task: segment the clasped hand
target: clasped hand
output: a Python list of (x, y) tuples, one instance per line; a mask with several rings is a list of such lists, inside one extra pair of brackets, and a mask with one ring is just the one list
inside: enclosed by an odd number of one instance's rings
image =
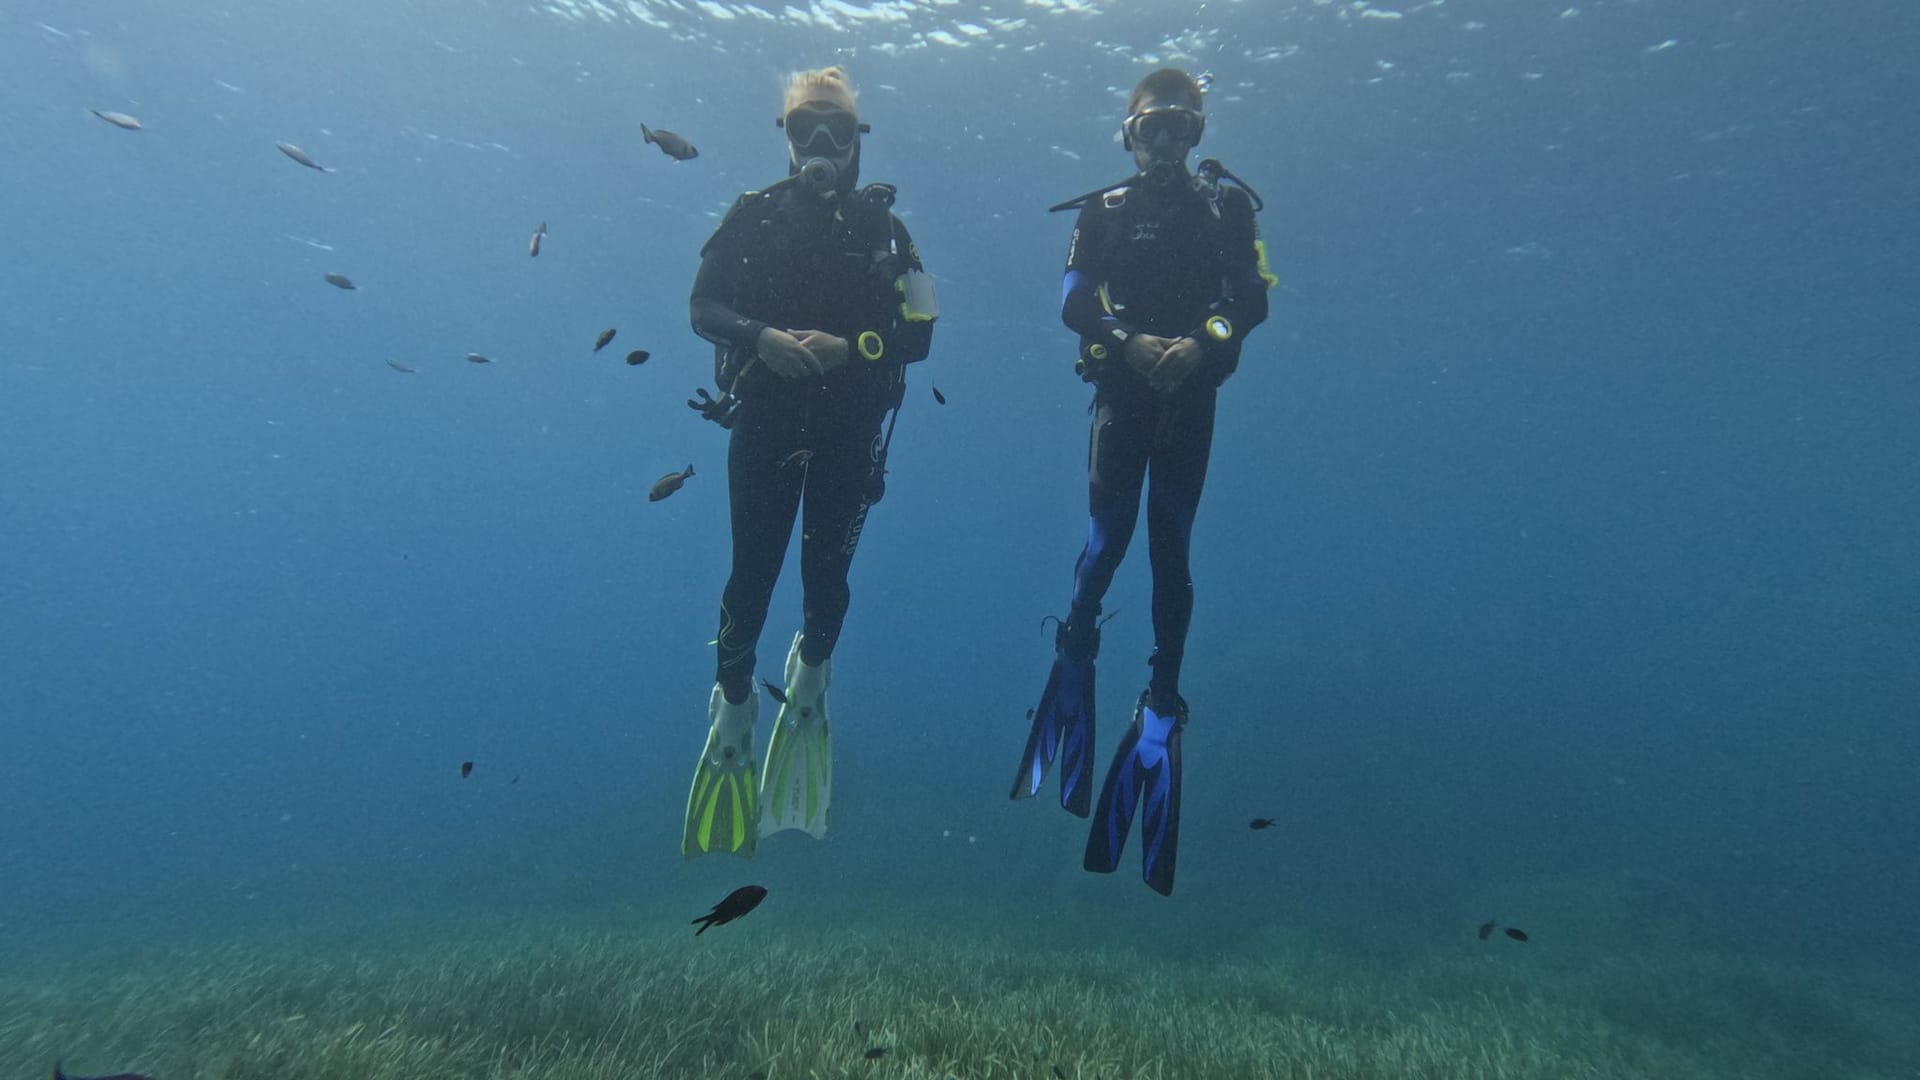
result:
[(1123, 351), (1125, 360), (1130, 367), (1147, 379), (1154, 390), (1161, 393), (1168, 393), (1177, 389), (1198, 365), (1203, 357), (1203, 351), (1199, 343), (1191, 337), (1167, 338), (1141, 333), (1128, 338)]
[(757, 354), (770, 370), (780, 376), (788, 379), (822, 375), (848, 362), (849, 343), (843, 338), (818, 330), (803, 330), (791, 333), (769, 326), (760, 331), (757, 341)]

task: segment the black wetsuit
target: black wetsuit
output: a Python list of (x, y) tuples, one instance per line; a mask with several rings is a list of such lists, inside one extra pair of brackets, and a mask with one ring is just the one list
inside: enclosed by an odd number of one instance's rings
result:
[[(1101, 342), (1107, 353), (1083, 372), (1096, 384), (1089, 451), (1090, 524), (1088, 541), (1077, 562), (1071, 611), (1061, 635), (1062, 648), (1087, 660), (1097, 648), (1100, 606), (1136, 528), (1143, 484), (1152, 465), (1147, 511), (1155, 641), (1151, 689), (1158, 708), (1178, 701), (1178, 681), (1193, 604), (1189, 557), (1191, 531), (1209, 461), (1218, 386), (1235, 370), (1245, 335), (1267, 317), (1266, 279), (1252, 203), (1241, 189), (1224, 186), (1212, 197), (1182, 180), (1165, 186), (1140, 183), (1092, 198), (1081, 210), (1067, 258), (1062, 319), (1087, 342)], [(1204, 349), (1201, 362), (1175, 391), (1162, 395), (1122, 359), (1125, 336), (1137, 332), (1170, 338), (1193, 337)], [(1226, 340), (1215, 340), (1202, 327), (1213, 314), (1225, 317), (1232, 331)], [(1100, 297), (1103, 284), (1112, 310)]]
[[(717, 345), (717, 378), (742, 400), (730, 437), (728, 463), (733, 559), (721, 606), (716, 679), (730, 701), (751, 695), (758, 642), (796, 518), (802, 507), (803, 660), (816, 666), (831, 655), (849, 605), (848, 570), (871, 504), (878, 499), (883, 475), (882, 420), (900, 398), (904, 365), (927, 357), (933, 322), (905, 320), (895, 278), (921, 266), (906, 229), (881, 201), (846, 192), (826, 201), (790, 183), (767, 192), (743, 195), (704, 249), (689, 305), (694, 330)], [(783, 379), (755, 359), (758, 335), (767, 325), (787, 331), (820, 330), (848, 340), (848, 362), (821, 377)]]

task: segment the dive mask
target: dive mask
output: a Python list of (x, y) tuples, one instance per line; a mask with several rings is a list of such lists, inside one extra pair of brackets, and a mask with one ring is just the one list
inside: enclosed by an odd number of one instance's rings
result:
[(870, 127), (842, 108), (816, 103), (802, 103), (776, 123), (784, 129), (796, 160), (812, 157), (844, 157), (854, 146), (860, 134), (869, 131)]
[(1137, 145), (1150, 148), (1161, 146), (1192, 148), (1200, 142), (1205, 126), (1204, 113), (1182, 106), (1160, 106), (1136, 113), (1126, 118), (1122, 127), (1126, 149), (1131, 150)]

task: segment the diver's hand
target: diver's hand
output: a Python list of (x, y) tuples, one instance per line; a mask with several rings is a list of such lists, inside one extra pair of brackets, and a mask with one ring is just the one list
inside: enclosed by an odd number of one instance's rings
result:
[(1194, 338), (1184, 337), (1170, 342), (1149, 375), (1149, 379), (1154, 390), (1163, 393), (1169, 393), (1177, 389), (1199, 364), (1203, 357), (1202, 347)]
[(812, 351), (793, 335), (768, 325), (761, 331), (756, 342), (757, 354), (770, 370), (781, 377), (790, 379), (822, 374), (824, 369)]
[(1127, 339), (1123, 347), (1123, 358), (1128, 366), (1150, 380), (1165, 351), (1171, 343), (1170, 339), (1137, 332)]
[(798, 342), (809, 351), (820, 366), (821, 372), (831, 371), (847, 363), (850, 354), (847, 339), (822, 331), (802, 330), (795, 335)]

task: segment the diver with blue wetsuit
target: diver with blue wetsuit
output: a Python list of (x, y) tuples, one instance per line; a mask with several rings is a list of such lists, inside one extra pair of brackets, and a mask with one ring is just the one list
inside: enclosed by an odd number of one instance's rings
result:
[(1056, 631), (1056, 653), (1012, 790), (1013, 799), (1035, 796), (1056, 758), (1062, 762), (1061, 805), (1081, 817), (1091, 812), (1096, 680), (1102, 602), (1132, 538), (1146, 487), (1154, 638), (1150, 677), (1102, 786), (1084, 858), (1086, 870), (1115, 871), (1137, 807), (1142, 811), (1143, 877), (1153, 889), (1170, 895), (1176, 867), (1180, 789), (1180, 735), (1189, 715), (1178, 685), (1193, 605), (1189, 552), (1192, 528), (1209, 461), (1218, 388), (1237, 367), (1245, 336), (1268, 316), (1267, 289), (1273, 282), (1255, 223), (1258, 196), (1213, 159), (1190, 173), (1185, 162), (1204, 132), (1203, 85), (1184, 72), (1164, 68), (1143, 78), (1130, 97), (1122, 136), (1140, 171), (1127, 180), (1054, 207), (1079, 210), (1064, 276), (1062, 319), (1082, 340), (1078, 372), (1095, 387), (1089, 450), (1089, 535), (1076, 564), (1071, 607)]

